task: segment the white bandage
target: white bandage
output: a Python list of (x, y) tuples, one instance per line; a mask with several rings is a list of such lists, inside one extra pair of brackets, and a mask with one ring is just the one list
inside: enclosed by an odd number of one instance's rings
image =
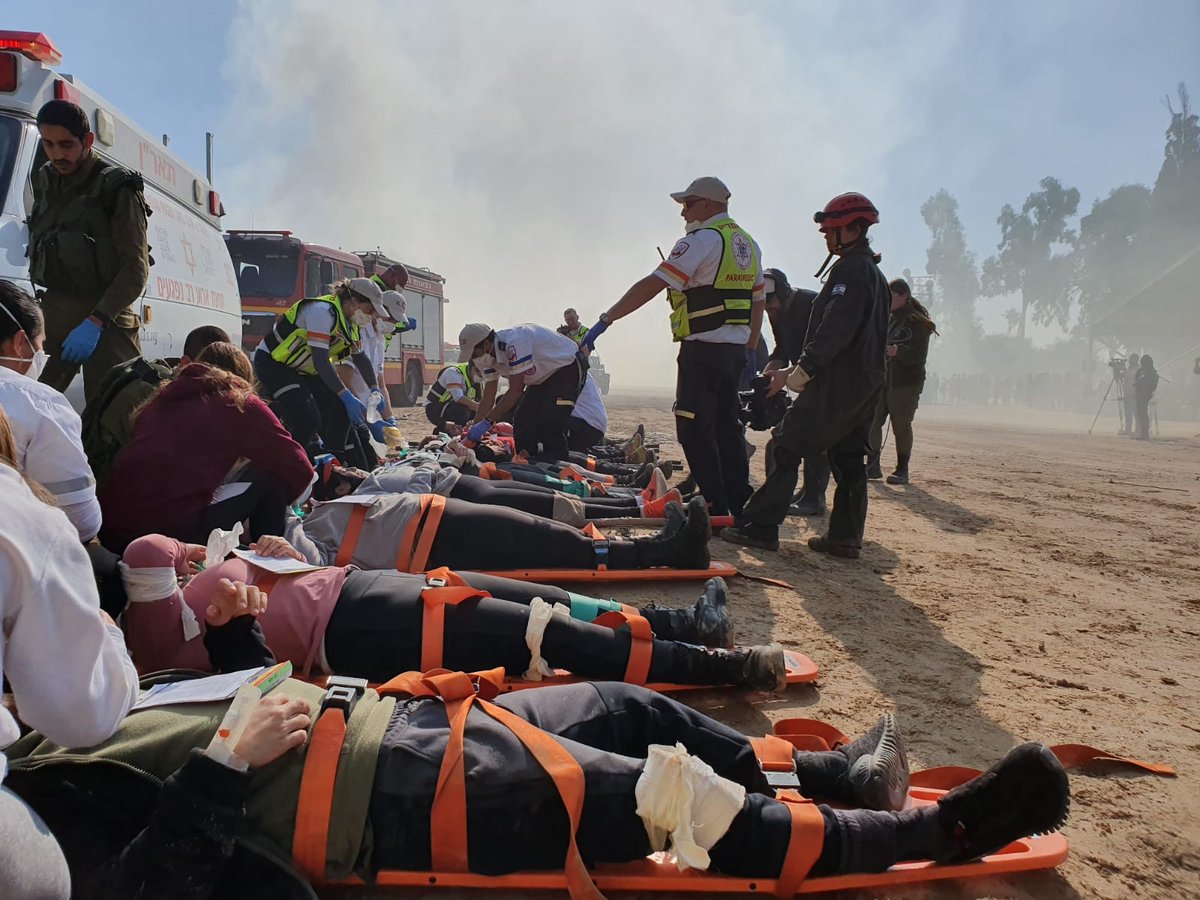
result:
[(176, 597), (180, 606), (181, 626), (185, 642), (189, 641), (200, 635), (200, 628), (194, 613), (183, 597), (179, 585), (177, 573), (173, 567), (156, 567), (132, 568), (123, 562), (118, 562), (128, 600), (133, 603), (155, 602)]
[(803, 391), (812, 378), (801, 366), (797, 365), (792, 368), (785, 381), (786, 386), (795, 393), (799, 393)]
[(688, 868), (707, 869), (710, 863), (708, 851), (724, 836), (733, 820), (744, 805), (746, 790), (741, 785), (717, 775), (709, 765), (688, 753), (682, 744), (678, 743), (673, 747), (650, 744), (644, 769), (635, 787), (638, 814), (642, 820), (653, 850), (665, 850), (669, 838), (671, 851), (680, 870), (685, 872)]
[(569, 612), (566, 606), (548, 603), (539, 597), (535, 597), (530, 604), (530, 614), (526, 631), (526, 642), (531, 655), (530, 666), (522, 676), (525, 680), (537, 682), (554, 675), (554, 671), (541, 655), (541, 646), (545, 630), (552, 617), (569, 618)]
[(206, 549), (205, 566), (210, 567), (215, 566), (222, 562), (239, 544), (239, 539), (243, 531), (242, 524), (238, 521), (229, 532), (218, 528), (213, 529), (208, 538)]

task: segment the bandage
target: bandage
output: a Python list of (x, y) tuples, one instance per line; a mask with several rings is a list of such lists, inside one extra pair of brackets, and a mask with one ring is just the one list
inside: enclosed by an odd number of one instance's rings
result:
[(554, 493), (552, 505), (552, 517), (556, 521), (576, 527), (583, 527), (586, 523), (586, 516), (583, 504), (579, 499), (560, 493)]
[(243, 531), (242, 524), (238, 521), (229, 532), (218, 528), (213, 529), (207, 540), (205, 562), (206, 566), (215, 566), (224, 560), (239, 544), (239, 539)]
[(554, 616), (569, 618), (569, 612), (565, 606), (548, 603), (539, 597), (534, 597), (530, 605), (530, 612), (526, 632), (526, 643), (531, 655), (530, 665), (522, 677), (528, 681), (540, 682), (543, 678), (554, 676), (554, 671), (541, 655), (541, 646), (546, 627)]
[(636, 810), (642, 820), (653, 851), (669, 848), (682, 872), (690, 868), (707, 869), (710, 863), (708, 851), (723, 837), (745, 802), (746, 788), (718, 775), (708, 764), (689, 754), (680, 742), (673, 747), (650, 744), (644, 769), (635, 786)]
[(179, 585), (177, 573), (173, 567), (156, 567), (132, 568), (122, 561), (118, 563), (128, 600), (133, 603), (146, 603), (176, 598), (180, 608), (181, 626), (185, 642), (189, 641), (200, 635), (200, 627), (193, 611), (183, 598)]
[(792, 368), (786, 379), (785, 383), (788, 388), (794, 392), (798, 393), (802, 392), (808, 383), (812, 380), (812, 376), (807, 373), (801, 366), (797, 365)]

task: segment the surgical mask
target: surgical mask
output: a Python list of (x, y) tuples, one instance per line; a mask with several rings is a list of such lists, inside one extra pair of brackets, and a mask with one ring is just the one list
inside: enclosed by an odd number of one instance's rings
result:
[(369, 314), (362, 310), (355, 310), (351, 317), (352, 322), (359, 327), (367, 327), (371, 325), (373, 320)]
[(31, 364), (23, 375), (33, 380), (38, 380), (49, 358), (45, 351), (41, 350), (35, 350), (33, 356), (29, 358), (6, 356), (0, 356), (0, 360)]
[(490, 354), (483, 354), (474, 358), (473, 362), (477, 369), (483, 372), (493, 367), (495, 363), (495, 357)]
[(699, 221), (687, 221), (685, 224), (685, 234), (689, 235), (696, 231), (701, 229), (703, 223)]

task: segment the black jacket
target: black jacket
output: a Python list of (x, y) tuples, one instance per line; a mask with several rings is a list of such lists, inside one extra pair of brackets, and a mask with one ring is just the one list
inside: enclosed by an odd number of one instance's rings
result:
[(887, 344), (897, 348), (896, 356), (887, 358), (888, 383), (893, 386), (923, 385), (926, 375), (926, 363), (932, 330), (929, 321), (909, 304), (905, 305), (891, 314), (888, 327)]
[(808, 329), (811, 312), (817, 293), (809, 290), (795, 289), (787, 307), (780, 313), (778, 321), (770, 322), (776, 346), (769, 359), (786, 365), (792, 365), (798, 360), (803, 350)]

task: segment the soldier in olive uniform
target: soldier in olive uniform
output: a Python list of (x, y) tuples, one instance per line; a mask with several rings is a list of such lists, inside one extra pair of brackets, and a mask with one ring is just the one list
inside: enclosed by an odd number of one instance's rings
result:
[(64, 392), (82, 366), (86, 399), (91, 400), (103, 377), (112, 367), (140, 355), (139, 320), (131, 308), (145, 288), (151, 264), (147, 239), (147, 217), (150, 211), (144, 200), (142, 175), (103, 160), (92, 150), (94, 139), (85, 110), (69, 101), (53, 100), (44, 105), (36, 118), (47, 162), (33, 174), (34, 205), (28, 221), (30, 231), (29, 252), (31, 281), (39, 287), (46, 328), (45, 348), (50, 357), (39, 380)]

